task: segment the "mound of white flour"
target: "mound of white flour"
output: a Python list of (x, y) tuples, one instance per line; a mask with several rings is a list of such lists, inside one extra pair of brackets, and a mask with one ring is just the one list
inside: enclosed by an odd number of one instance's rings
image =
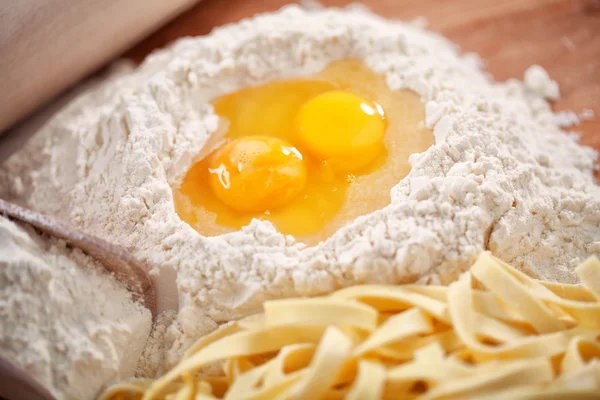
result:
[(130, 293), (100, 266), (79, 251), (66, 248), (64, 242), (41, 237), (31, 229), (20, 226), (0, 215), (0, 355), (12, 360), (30, 373), (58, 399), (78, 400), (95, 398), (99, 391), (116, 380), (132, 376), (149, 334), (151, 326), (151, 316), (149, 311), (131, 299)]
[[(79, 97), (42, 128), (28, 146), (5, 162), (0, 171), (1, 195), (65, 219), (94, 234), (122, 245), (155, 267), (163, 309), (177, 304), (164, 300), (174, 293), (174, 274), (176, 270), (179, 309), (177, 321), (166, 334), (173, 354), (177, 354), (202, 332), (222, 322), (256, 311), (265, 299), (317, 295), (344, 286), (367, 282), (450, 281), (484, 249), (533, 275), (550, 280), (574, 282), (573, 267), (590, 254), (600, 252), (600, 191), (592, 176), (594, 152), (577, 144), (577, 139), (562, 132), (544, 96), (558, 94), (555, 84), (538, 67), (529, 73), (529, 87), (517, 81), (495, 83), (479, 68), (476, 56), (461, 55), (449, 41), (416, 26), (384, 20), (359, 9), (306, 11), (295, 6), (218, 29), (206, 37), (184, 39), (150, 56), (139, 69), (102, 82), (99, 87)], [(219, 122), (208, 101), (223, 93), (272, 80), (316, 73), (330, 62), (345, 58), (361, 59), (376, 72), (385, 74), (391, 89), (409, 88), (419, 93), (426, 108), (426, 125), (434, 129), (436, 144), (423, 153), (411, 156), (412, 172), (391, 191), (391, 206), (356, 220), (319, 245), (309, 249), (278, 233), (269, 222), (255, 221), (238, 232), (211, 238), (201, 236), (175, 214), (171, 186), (177, 183)]]

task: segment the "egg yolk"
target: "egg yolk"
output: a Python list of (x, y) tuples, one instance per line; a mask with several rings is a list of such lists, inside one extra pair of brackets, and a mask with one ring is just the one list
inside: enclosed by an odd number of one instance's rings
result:
[(250, 136), (231, 141), (219, 149), (211, 156), (209, 171), (210, 186), (218, 199), (236, 211), (249, 212), (262, 212), (275, 209), (286, 204), (301, 192), (307, 181), (307, 168), (299, 151), (290, 144), (280, 139), (262, 136)]
[(351, 173), (365, 167), (374, 161), (383, 148), (383, 138), (386, 127), (383, 111), (379, 105), (369, 101), (354, 93), (341, 90), (333, 90), (314, 97), (302, 105), (295, 120), (297, 139), (301, 145), (318, 158), (328, 161), (334, 170), (341, 173)]
[(409, 156), (426, 150), (433, 142), (433, 133), (424, 127), (424, 110), (419, 95), (409, 90), (390, 91), (384, 76), (376, 74), (358, 60), (342, 60), (331, 64), (322, 71), (308, 78), (283, 80), (245, 88), (216, 98), (213, 102), (214, 110), (220, 118), (219, 129), (211, 137), (177, 187), (173, 188), (175, 208), (179, 216), (204, 236), (216, 236), (241, 229), (255, 218), (270, 221), (281, 233), (294, 235), (297, 240), (312, 245), (326, 239), (347, 223), (390, 204), (390, 189), (410, 172)]

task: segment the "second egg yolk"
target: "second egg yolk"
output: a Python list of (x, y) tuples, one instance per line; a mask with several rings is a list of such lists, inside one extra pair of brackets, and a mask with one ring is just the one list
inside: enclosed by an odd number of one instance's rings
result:
[(294, 235), (296, 239), (310, 245), (326, 239), (343, 225), (389, 204), (391, 188), (410, 172), (409, 155), (425, 151), (433, 142), (433, 133), (424, 127), (424, 110), (418, 94), (408, 90), (390, 91), (384, 76), (378, 75), (356, 60), (343, 60), (331, 64), (323, 71), (309, 78), (276, 81), (226, 94), (212, 101), (215, 111), (220, 118), (219, 130), (213, 134), (193, 165), (173, 192), (176, 211), (181, 218), (204, 236), (216, 236), (241, 229), (255, 218), (270, 221), (281, 233)]
[(302, 146), (314, 156), (328, 161), (334, 170), (339, 173), (349, 173), (354, 172), (369, 165), (383, 149), (383, 138), (386, 126), (383, 111), (380, 106), (373, 103), (352, 92), (340, 90), (335, 90), (321, 94), (307, 101), (300, 109), (295, 120), (297, 139)]

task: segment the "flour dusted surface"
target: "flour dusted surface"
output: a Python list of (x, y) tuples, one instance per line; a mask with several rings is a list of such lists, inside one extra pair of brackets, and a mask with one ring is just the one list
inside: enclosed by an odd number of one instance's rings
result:
[(150, 331), (151, 316), (149, 311), (133, 301), (130, 294), (111, 276), (107, 275), (101, 267), (79, 251), (67, 249), (64, 243), (39, 236), (31, 229), (22, 227), (0, 216), (0, 356), (9, 358), (33, 375), (39, 381), (58, 399), (82, 400), (95, 398), (99, 390), (116, 380), (132, 376)]
[[(528, 87), (515, 80), (502, 84), (492, 82), (479, 68), (476, 57), (460, 55), (451, 43), (416, 26), (387, 21), (358, 9), (306, 11), (294, 6), (216, 30), (207, 37), (181, 39), (169, 48), (153, 54), (137, 71), (111, 79), (78, 99), (42, 129), (28, 147), (4, 164), (0, 178), (9, 189), (2, 194), (62, 217), (92, 233), (123, 245), (155, 267), (161, 309), (179, 305), (178, 321), (166, 332), (174, 360), (197, 336), (219, 323), (256, 311), (265, 299), (315, 295), (348, 285), (368, 282), (451, 281), (482, 249), (491, 249), (496, 255), (530, 273), (553, 281), (574, 282), (573, 266), (600, 247), (600, 192), (591, 175), (595, 154), (561, 131), (545, 97), (559, 94), (538, 67), (529, 73)], [(412, 172), (391, 191), (391, 204), (344, 227), (324, 243), (310, 249), (278, 233), (270, 223), (256, 220), (239, 232), (211, 238), (201, 236), (175, 215), (170, 184), (176, 184), (219, 122), (208, 101), (223, 93), (275, 79), (313, 74), (336, 59), (359, 58), (377, 73), (385, 74), (391, 89), (408, 88), (421, 94), (426, 110), (426, 125), (433, 128), (437, 143), (425, 152), (411, 156)], [(35, 156), (35, 169), (22, 163), (28, 151)]]

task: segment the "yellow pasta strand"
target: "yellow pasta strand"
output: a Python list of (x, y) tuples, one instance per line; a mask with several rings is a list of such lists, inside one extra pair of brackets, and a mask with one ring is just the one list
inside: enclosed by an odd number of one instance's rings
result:
[(231, 335), (235, 333), (243, 331), (243, 330), (237, 322), (225, 325), (218, 329), (206, 335), (200, 339), (189, 349), (184, 353), (183, 359), (187, 358), (192, 355), (196, 353), (205, 347), (214, 342), (220, 339)]
[(502, 343), (510, 342), (526, 336), (528, 335), (524, 330), (479, 313), (475, 313), (477, 332), (482, 336), (496, 341)]
[(377, 331), (373, 332), (370, 337), (355, 349), (354, 355), (358, 356), (376, 348), (388, 344), (399, 341), (407, 337), (423, 333), (427, 333), (433, 330), (431, 323), (419, 309), (411, 309), (386, 320)]
[[(288, 299), (265, 302), (263, 313), (226, 325), (197, 341), (172, 370), (157, 380), (135, 380), (114, 385), (100, 396), (100, 400), (264, 400), (313, 399), (336, 400), (407, 399), (430, 400), (446, 399), (493, 400), (583, 400), (600, 398), (600, 260), (591, 258), (575, 269), (583, 285), (567, 285), (543, 282), (531, 278), (487, 253), (482, 253), (470, 270), (449, 286), (389, 285), (363, 285), (340, 290), (328, 296), (310, 299)], [(218, 365), (223, 373), (217, 376), (202, 374), (203, 368)]]
[[(565, 351), (569, 339), (561, 332), (535, 336), (531, 336), (502, 345), (498, 346), (487, 345), (479, 341), (477, 335), (477, 315), (473, 309), (471, 282), (470, 273), (465, 273), (459, 280), (450, 286), (448, 296), (450, 307), (450, 311), (456, 332), (465, 345), (485, 359), (493, 357), (509, 358), (522, 357), (551, 357)], [(516, 284), (512, 281), (505, 281), (506, 285)]]
[(144, 393), (153, 381), (144, 379), (142, 380), (137, 380), (137, 379), (129, 382), (121, 383), (114, 385), (108, 389), (103, 393), (102, 398), (106, 400), (118, 400), (122, 399), (127, 400), (132, 399), (141, 398)]
[(432, 343), (437, 343), (443, 348), (446, 353), (451, 353), (463, 347), (462, 343), (454, 331), (450, 330), (433, 334), (428, 336), (420, 337), (408, 338), (399, 343), (375, 349), (374, 352), (380, 356), (398, 361), (407, 361), (413, 359), (417, 350)]
[(500, 263), (494, 259), (492, 259), (490, 255), (486, 254), (479, 257), (471, 269), (471, 273), (493, 293), (511, 307), (519, 310), (522, 314), (526, 315), (527, 319), (536, 330), (541, 333), (546, 333), (558, 331), (564, 328), (562, 324), (553, 316), (551, 310), (546, 306), (527, 289), (513, 274), (507, 273)]
[(369, 361), (360, 361), (358, 377), (348, 393), (347, 400), (380, 399), (383, 394), (386, 376), (386, 369), (378, 363)]
[(270, 361), (268, 364), (269, 365), (264, 377), (264, 385), (269, 386), (274, 385), (283, 379), (287, 373), (299, 370), (308, 366), (314, 354), (316, 347), (314, 344), (295, 344), (286, 346), (281, 350), (277, 357)]
[[(290, 324), (306, 323), (314, 325), (322, 324), (327, 325), (333, 324), (340, 325), (346, 325), (358, 327), (371, 331), (376, 328), (378, 315), (376, 310), (364, 304), (358, 302), (337, 300), (324, 298), (314, 298), (312, 299), (290, 299), (275, 301), (269, 301), (264, 304), (265, 314), (265, 324), (269, 327)], [(294, 309), (294, 314), (289, 313), (289, 309)]]
[(471, 367), (457, 363), (451, 360), (435, 361), (428, 362), (415, 362), (407, 363), (397, 367), (388, 370), (388, 382), (391, 386), (400, 383), (420, 381), (426, 381), (430, 383), (436, 383), (462, 377), (467, 377), (475, 373)]
[(592, 294), (596, 299), (596, 300), (600, 301), (600, 260), (596, 257), (591, 257), (576, 268), (576, 272), (583, 284)]
[(425, 362), (442, 361), (445, 357), (445, 352), (439, 343), (433, 342), (417, 350), (414, 354), (414, 358), (416, 362), (420, 362), (427, 361)]
[(239, 376), (231, 385), (225, 397), (226, 400), (238, 398), (241, 396), (251, 397), (255, 394), (258, 384), (263, 377), (268, 367), (268, 364), (266, 364), (251, 370)]
[(350, 356), (353, 343), (342, 331), (337, 328), (332, 326), (327, 329), (308, 369), (308, 373), (293, 389), (294, 398), (307, 399), (318, 399), (323, 396), (334, 381), (337, 372), (347, 358)]
[(425, 400), (457, 398), (469, 396), (473, 394), (485, 394), (505, 388), (507, 386), (549, 382), (553, 376), (552, 368), (548, 360), (542, 359), (536, 359), (532, 360), (522, 360), (508, 363), (488, 371), (484, 374), (476, 374), (460, 379), (455, 379), (449, 380), (439, 387), (433, 390), (424, 397)]
[(443, 302), (419, 293), (415, 293), (402, 287), (378, 286), (372, 286), (356, 286), (341, 290), (331, 295), (332, 298), (352, 299), (356, 299), (360, 301), (369, 301), (369, 304), (381, 311), (400, 311), (417, 306), (434, 317), (442, 321), (449, 322), (447, 314), (447, 305)]
[[(567, 374), (571, 374), (585, 367), (585, 366), (590, 360), (595, 358), (600, 361), (600, 343), (588, 340), (581, 337), (576, 337), (571, 340), (561, 364), (561, 370)], [(600, 379), (599, 375), (598, 379)]]
[(475, 311), (493, 318), (510, 323), (519, 324), (526, 323), (526, 320), (517, 312), (506, 307), (499, 298), (495, 297), (493, 293), (477, 290), (473, 290), (472, 294), (473, 296), (473, 303)]
[(164, 386), (185, 373), (195, 373), (203, 367), (213, 362), (236, 356), (258, 354), (276, 351), (286, 345), (301, 342), (318, 342), (325, 328), (321, 326), (289, 326), (285, 327), (278, 327), (256, 331), (240, 332), (223, 338), (210, 344), (194, 354), (185, 359), (172, 370), (154, 383), (142, 400), (149, 400), (154, 399)]

